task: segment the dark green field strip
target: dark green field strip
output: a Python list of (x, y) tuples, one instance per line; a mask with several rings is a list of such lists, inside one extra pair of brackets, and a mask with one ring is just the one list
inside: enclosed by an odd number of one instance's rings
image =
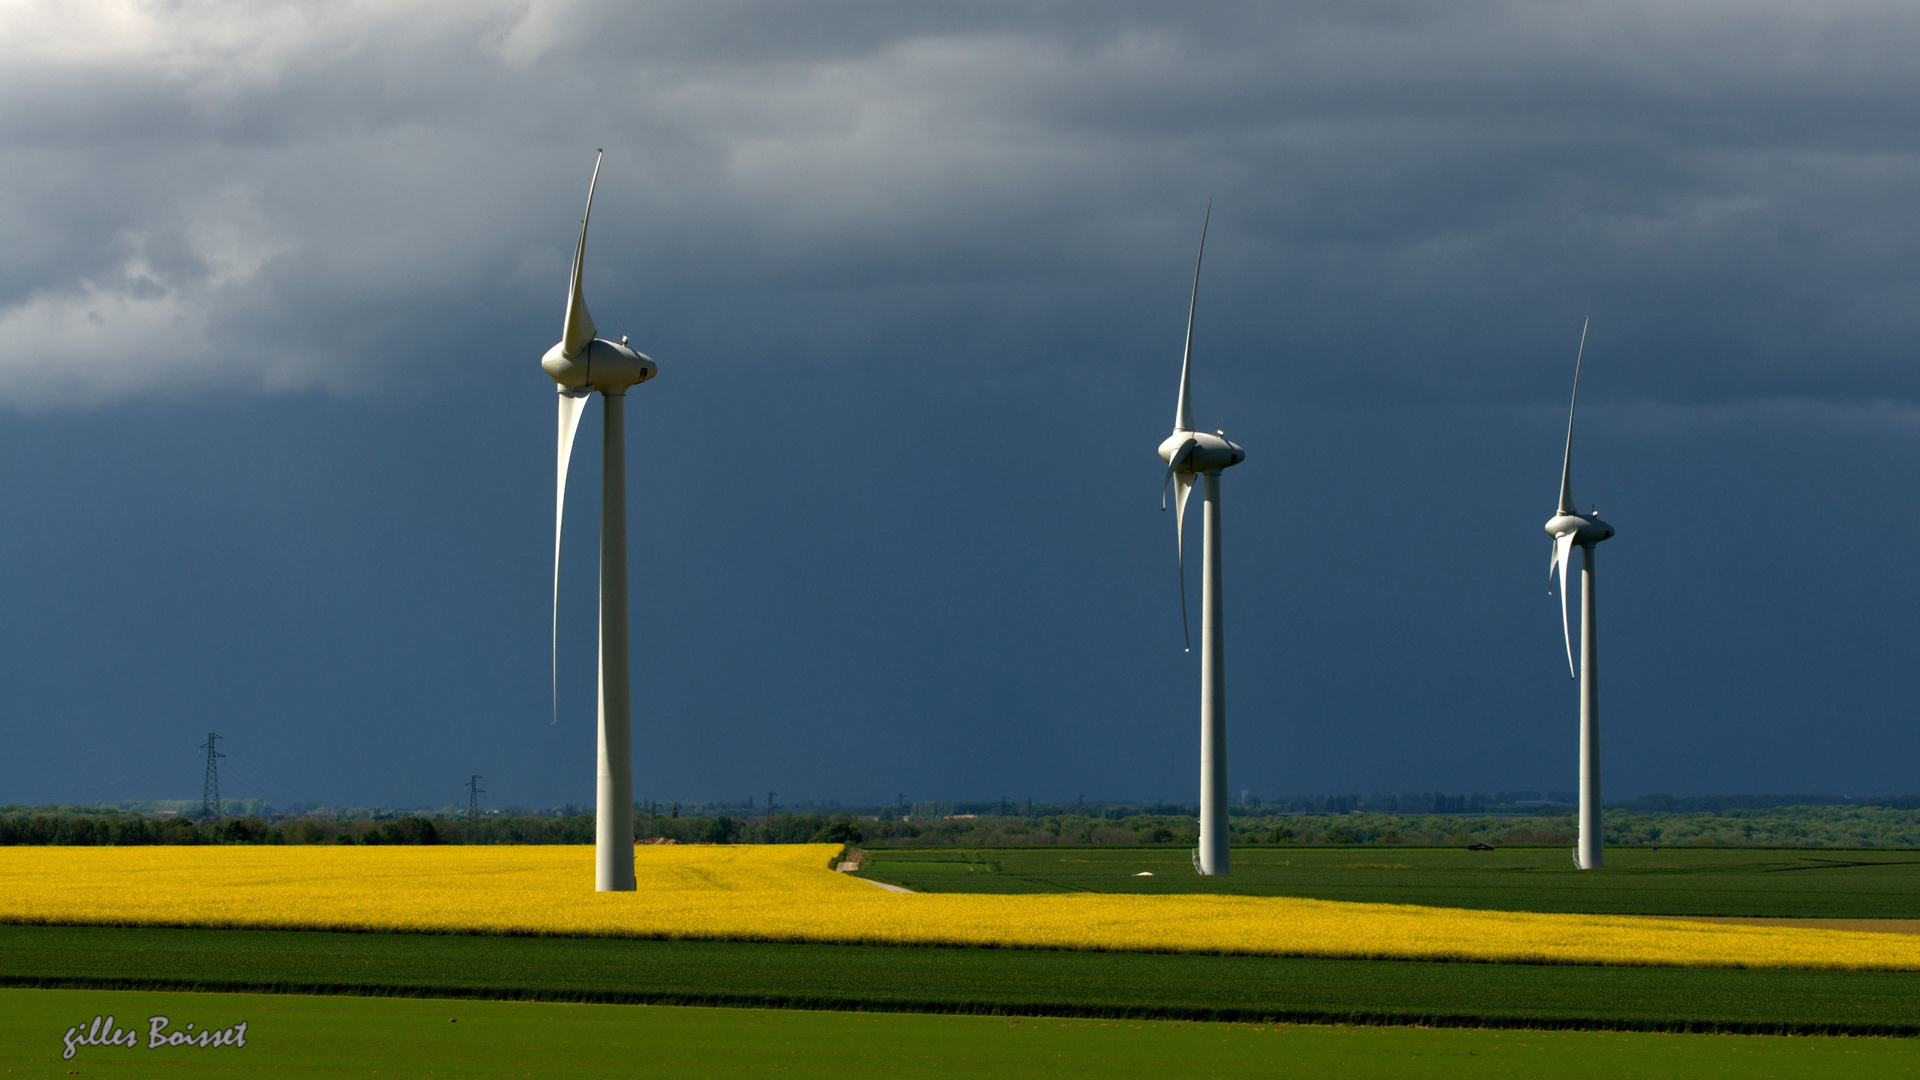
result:
[(1920, 852), (1817, 849), (1679, 848), (1609, 848), (1603, 871), (1577, 871), (1565, 849), (1509, 848), (1483, 853), (1454, 848), (1237, 848), (1229, 877), (1200, 877), (1193, 872), (1189, 852), (1162, 848), (880, 849), (868, 853), (860, 875), (928, 892), (1026, 893), (1080, 891), (1153, 894), (1223, 893), (1543, 912), (1826, 918), (1920, 918)]
[(1796, 1033), (1920, 1034), (1920, 974), (1428, 963), (987, 949), (260, 931), (0, 926), (0, 984), (27, 987), (171, 989), (698, 1004), (898, 1011), (1228, 1020), (1394, 1023), (1464, 1026)]
[[(1175, 1077), (1185, 1080), (1486, 1080), (1490, 1077), (1566, 1080), (1747, 1080), (1758, 1077), (1912, 1078), (1920, 1074), (1920, 1045), (1913, 1040), (1362, 1026), (1200, 1023), (1183, 1021), (640, 1006), (258, 994), (0, 989), (0, 1069), (21, 1079), (190, 1077), (194, 1080), (325, 1077), (587, 1080), (640, 1075), (648, 1080), (728, 1080), (777, 1076), (787, 1080), (978, 1080), (1127, 1080)], [(153, 1015), (221, 1030), (247, 1023), (245, 1047), (76, 1045), (73, 1059), (62, 1058), (66, 1029), (111, 1015), (117, 1029), (142, 1033)]]

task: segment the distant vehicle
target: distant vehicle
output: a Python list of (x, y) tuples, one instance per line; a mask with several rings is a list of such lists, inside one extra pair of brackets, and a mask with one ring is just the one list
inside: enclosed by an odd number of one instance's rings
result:
[(1468, 846), (1467, 850), (1472, 851), (1490, 851), (1495, 850), (1493, 845), (1483, 842), (1477, 842)]

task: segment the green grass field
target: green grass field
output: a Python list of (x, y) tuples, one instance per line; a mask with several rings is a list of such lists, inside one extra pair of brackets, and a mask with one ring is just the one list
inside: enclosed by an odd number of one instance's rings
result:
[(1443, 963), (994, 949), (181, 929), (0, 926), (0, 982), (17, 987), (161, 988), (462, 998), (502, 998), (1065, 1016), (1689, 1031), (1920, 1034), (1920, 973), (1791, 971)]
[[(411, 1000), (170, 992), (0, 990), (0, 1062), (13, 1076), (96, 1077), (405, 1076), (732, 1078), (992, 1077), (997, 1078), (1255, 1077), (1430, 1078), (1477, 1077), (1841, 1077), (1860, 1080), (1920, 1075), (1920, 1047), (1910, 1040), (1227, 1024), (1165, 1021), (1083, 1020), (481, 1001)], [(66, 1029), (111, 1014), (119, 1026), (144, 1032), (150, 1015), (216, 1029), (247, 1022), (247, 1045), (215, 1048), (79, 1046), (72, 1060), (61, 1058)]]
[(1456, 848), (1236, 848), (1230, 877), (1197, 877), (1186, 850), (1073, 848), (989, 849), (875, 849), (868, 853), (860, 875), (920, 891), (1018, 893), (1078, 891), (1154, 893), (1210, 892), (1542, 912), (1837, 918), (1920, 918), (1920, 853), (1879, 850), (1618, 847), (1607, 850), (1605, 870), (1577, 872), (1566, 849), (1510, 848), (1478, 853)]

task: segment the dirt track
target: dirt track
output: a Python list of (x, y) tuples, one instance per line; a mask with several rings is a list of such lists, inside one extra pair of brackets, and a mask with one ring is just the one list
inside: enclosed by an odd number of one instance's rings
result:
[(1821, 929), (1900, 934), (1920, 934), (1920, 919), (1858, 919), (1677, 916), (1647, 916), (1659, 920), (1767, 926), (1800, 927)]

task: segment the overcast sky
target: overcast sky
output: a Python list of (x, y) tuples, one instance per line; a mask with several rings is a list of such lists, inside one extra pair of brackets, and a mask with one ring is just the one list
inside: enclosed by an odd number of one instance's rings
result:
[(567, 269), (595, 148), (606, 149), (584, 277), (602, 335), (629, 334), (661, 372), (629, 398), (637, 795), (659, 799), (1196, 798), (1198, 661), (1181, 650), (1173, 525), (1158, 499), (1200, 216), (1214, 202), (1195, 344), (1195, 417), (1249, 450), (1224, 481), (1230, 785), (1237, 792), (1573, 789), (1578, 711), (1545, 574), (1575, 344), (1591, 316), (1573, 483), (1620, 531), (1599, 551), (1605, 793), (1915, 792), (1916, 568), (1903, 543), (1920, 525), (1920, 12), (1906, 4), (1002, 4), (96, 3), (0, 3), (0, 721), (0, 803), (197, 796), (205, 732), (227, 736), (227, 794), (336, 803), (453, 803), (476, 772), (496, 805), (592, 801), (597, 406), (582, 431), (563, 581), (560, 723), (547, 712), (553, 388), (536, 361), (559, 336)]

